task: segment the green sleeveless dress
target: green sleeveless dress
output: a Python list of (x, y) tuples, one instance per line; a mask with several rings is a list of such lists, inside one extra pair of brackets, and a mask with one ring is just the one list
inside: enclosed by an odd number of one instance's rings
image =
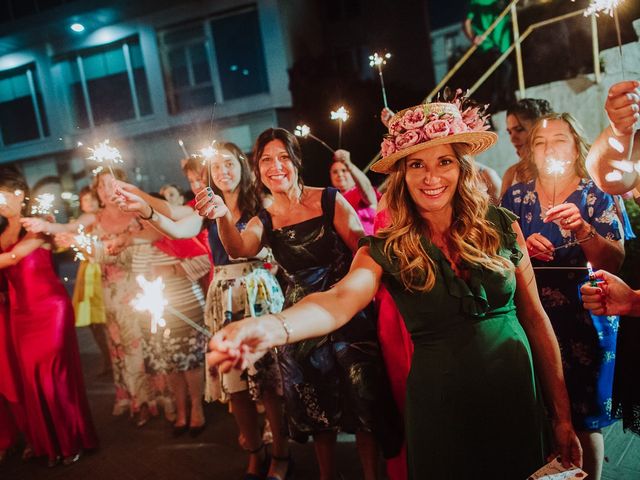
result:
[[(383, 280), (396, 303), (414, 343), (414, 353), (407, 383), (405, 420), (406, 428), (408, 472), (410, 480), (486, 478), (512, 480), (525, 479), (545, 462), (545, 421), (541, 400), (541, 393), (537, 387), (529, 342), (517, 318), (514, 300), (516, 286), (515, 273), (511, 271), (504, 274), (470, 266), (469, 283), (456, 276), (443, 253), (425, 238), (421, 239), (424, 247), (437, 266), (436, 286), (427, 294), (406, 290), (399, 280), (397, 262), (383, 253), (384, 240), (376, 237), (364, 237), (360, 245), (369, 246), (371, 257), (384, 269)], [(502, 244), (500, 254), (517, 265), (522, 256), (511, 226), (516, 217), (505, 209), (490, 207), (487, 217), (501, 234)]]

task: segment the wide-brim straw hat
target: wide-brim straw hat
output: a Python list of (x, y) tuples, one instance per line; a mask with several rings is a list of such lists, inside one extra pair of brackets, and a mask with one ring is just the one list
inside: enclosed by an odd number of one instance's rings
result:
[[(465, 110), (464, 118), (456, 103), (436, 102), (416, 106), (405, 109), (395, 114), (389, 121), (389, 134), (385, 136), (382, 145), (383, 157), (371, 166), (371, 170), (380, 173), (390, 173), (397, 161), (423, 149), (439, 145), (456, 143), (463, 145), (463, 154), (472, 155), (485, 151), (490, 148), (497, 142), (498, 136), (493, 132), (486, 131), (486, 117), (482, 117), (478, 108)], [(420, 136), (418, 142), (405, 147), (397, 139), (411, 131)], [(439, 125), (446, 129), (446, 132), (426, 133), (424, 128), (438, 120)], [(385, 142), (387, 142), (387, 151), (390, 147), (394, 151), (385, 155)], [(413, 123), (407, 116), (418, 117), (418, 121)], [(407, 125), (421, 125), (414, 128), (406, 128)], [(424, 115), (424, 122), (420, 124), (421, 115)]]

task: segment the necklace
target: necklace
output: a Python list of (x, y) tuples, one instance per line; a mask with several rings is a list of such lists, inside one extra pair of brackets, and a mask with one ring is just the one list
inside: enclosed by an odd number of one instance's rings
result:
[(579, 180), (573, 180), (561, 190), (555, 190), (555, 195), (549, 195), (540, 178), (536, 181), (535, 190), (538, 196), (541, 209), (544, 213), (550, 208), (564, 202), (569, 195), (578, 187)]

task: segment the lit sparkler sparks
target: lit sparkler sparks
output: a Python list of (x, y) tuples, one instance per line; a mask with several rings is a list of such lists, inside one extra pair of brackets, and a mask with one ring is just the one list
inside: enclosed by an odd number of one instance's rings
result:
[(303, 138), (311, 138), (318, 142), (322, 145), (333, 154), (336, 151), (332, 148), (325, 142), (316, 136), (312, 134), (309, 126), (305, 124), (301, 125), (297, 125), (293, 133), (298, 137)]
[(382, 70), (382, 66), (385, 65), (387, 60), (392, 57), (390, 53), (386, 53), (381, 56), (376, 52), (368, 58), (370, 59), (369, 66), (377, 68), (380, 80), (384, 107), (388, 108), (387, 98), (383, 75)]
[(218, 151), (215, 145), (217, 140), (213, 140), (210, 145), (200, 149), (201, 154), (203, 158), (202, 165), (206, 165), (208, 182), (208, 187), (211, 188), (211, 179), (210, 164), (213, 157), (217, 155)]
[(150, 313), (151, 317), (151, 333), (157, 333), (159, 327), (166, 327), (166, 322), (163, 317), (165, 307), (168, 303), (163, 294), (164, 288), (164, 284), (161, 277), (156, 278), (155, 280), (149, 281), (142, 275), (137, 275), (136, 280), (142, 289), (131, 302), (131, 306), (135, 308), (137, 311)]
[(146, 311), (150, 313), (152, 318), (151, 329), (151, 333), (156, 334), (159, 327), (163, 328), (167, 326), (164, 317), (164, 313), (165, 309), (176, 317), (207, 337), (210, 338), (214, 335), (209, 331), (169, 305), (164, 296), (164, 283), (161, 277), (157, 277), (155, 280), (149, 281), (142, 275), (138, 275), (136, 279), (142, 291), (137, 294), (131, 304), (135, 309), (142, 312)]
[[(118, 149), (109, 145), (110, 140), (107, 139), (93, 147), (88, 148), (91, 154), (88, 159), (101, 164), (105, 162), (111, 173), (115, 179), (115, 175), (113, 171), (113, 166), (117, 164), (123, 164), (124, 162), (120, 152)], [(97, 169), (94, 169), (94, 176)]]
[(557, 159), (550, 157), (546, 159), (546, 170), (548, 174), (554, 176), (552, 202), (552, 206), (555, 206), (556, 192), (556, 187), (558, 175), (561, 175), (565, 173), (565, 166), (567, 162)]
[(74, 261), (86, 261), (85, 253), (91, 255), (93, 251), (93, 246), (97, 240), (97, 236), (86, 233), (84, 229), (84, 225), (80, 224), (78, 228), (77, 233), (74, 237), (74, 243), (70, 245), (72, 249), (75, 253)]
[(610, 16), (614, 16), (615, 10), (624, 0), (591, 0), (591, 2), (585, 10), (584, 14), (585, 16), (592, 15), (598, 15), (601, 11)]
[(349, 117), (349, 113), (344, 106), (340, 106), (336, 111), (331, 111), (330, 116), (331, 120), (338, 120), (338, 148), (341, 148), (342, 133), (342, 129), (343, 123), (347, 121)]
[(53, 208), (53, 204), (55, 200), (55, 196), (50, 193), (44, 193), (37, 196), (34, 203), (31, 208), (31, 215), (47, 215), (51, 214)]

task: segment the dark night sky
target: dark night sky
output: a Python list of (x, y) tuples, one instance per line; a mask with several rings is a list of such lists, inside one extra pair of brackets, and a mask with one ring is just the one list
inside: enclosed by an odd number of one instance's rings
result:
[(467, 0), (428, 0), (428, 4), (430, 15), (431, 29), (436, 29), (462, 21), (465, 15)]

